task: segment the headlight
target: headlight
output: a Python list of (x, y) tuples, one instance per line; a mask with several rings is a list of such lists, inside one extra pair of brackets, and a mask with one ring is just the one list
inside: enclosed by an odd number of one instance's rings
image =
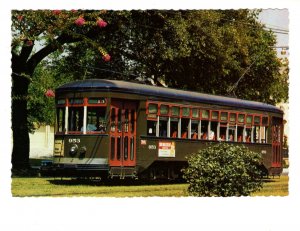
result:
[(81, 147), (79, 153), (80, 151), (80, 157), (84, 157), (86, 153), (87, 149), (86, 146), (83, 146)]
[(75, 156), (77, 154), (78, 148), (77, 144), (73, 144), (70, 149), (69, 152), (69, 153), (71, 156)]

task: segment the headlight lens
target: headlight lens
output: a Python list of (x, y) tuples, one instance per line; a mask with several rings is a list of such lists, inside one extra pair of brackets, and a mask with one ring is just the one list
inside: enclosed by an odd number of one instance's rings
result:
[(78, 150), (78, 145), (77, 144), (73, 144), (70, 149), (69, 152), (71, 156), (75, 156), (77, 154)]

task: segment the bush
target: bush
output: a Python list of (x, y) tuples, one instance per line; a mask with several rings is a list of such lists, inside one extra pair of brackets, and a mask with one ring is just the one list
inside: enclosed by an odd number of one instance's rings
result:
[(188, 167), (183, 170), (183, 176), (189, 184), (188, 191), (191, 196), (220, 196), (224, 197), (231, 196), (246, 196), (253, 192), (260, 190), (262, 187), (261, 155), (251, 151), (243, 145), (239, 146), (225, 143), (220, 143), (209, 147), (191, 155), (188, 159)]

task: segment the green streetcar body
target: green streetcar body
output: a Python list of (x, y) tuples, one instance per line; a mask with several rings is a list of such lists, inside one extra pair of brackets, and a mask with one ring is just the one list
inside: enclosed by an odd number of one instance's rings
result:
[[(57, 119), (55, 137), (53, 165), (49, 168), (42, 169), (45, 174), (51, 173), (57, 176), (93, 176), (119, 178), (131, 177), (148, 178), (181, 178), (181, 169), (187, 165), (187, 156), (210, 145), (220, 142), (226, 142), (238, 145), (244, 145), (253, 151), (261, 153), (263, 157), (263, 165), (267, 175), (281, 175), (282, 168), (283, 112), (274, 106), (250, 101), (159, 87), (121, 81), (95, 79), (91, 80), (76, 81), (59, 87), (56, 91)], [(215, 134), (212, 139), (204, 136), (204, 131), (210, 135)], [(96, 122), (98, 125), (89, 125), (89, 122)], [(101, 130), (97, 130), (96, 126), (101, 126)], [(88, 130), (92, 127), (92, 131)]]

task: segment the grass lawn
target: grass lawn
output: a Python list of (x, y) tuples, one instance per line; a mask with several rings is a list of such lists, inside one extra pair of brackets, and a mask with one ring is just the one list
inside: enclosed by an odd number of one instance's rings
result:
[[(38, 196), (49, 197), (68, 197), (77, 196), (100, 197), (155, 197), (153, 196), (162, 197), (184, 197), (188, 196), (187, 191), (187, 184), (171, 184), (131, 185), (114, 184), (110, 183), (105, 185), (103, 182), (81, 181), (66, 179), (61, 180), (60, 178), (12, 178), (12, 195), (16, 197)], [(266, 179), (263, 189), (260, 191), (252, 194), (252, 196), (288, 196), (288, 176), (283, 176), (279, 177)]]

